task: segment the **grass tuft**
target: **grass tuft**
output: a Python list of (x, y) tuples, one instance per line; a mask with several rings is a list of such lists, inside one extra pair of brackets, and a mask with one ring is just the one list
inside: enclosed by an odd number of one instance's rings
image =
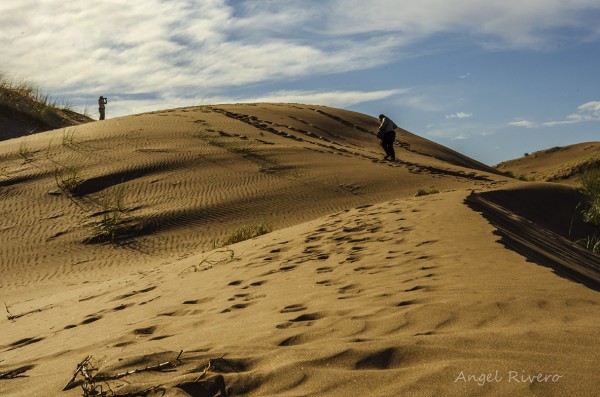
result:
[(59, 189), (67, 194), (74, 195), (77, 189), (83, 182), (83, 180), (80, 175), (80, 167), (70, 166), (62, 166), (55, 169), (55, 177), (56, 183)]
[(24, 81), (17, 81), (8, 77), (6, 74), (0, 73), (0, 111), (14, 115), (33, 121), (37, 129), (46, 130), (91, 121), (90, 118), (84, 115), (80, 115), (73, 111), (74, 106), (65, 101), (61, 104), (30, 82)]
[(113, 194), (105, 196), (102, 202), (102, 206), (103, 210), (101, 211), (102, 219), (96, 224), (100, 237), (114, 244), (118, 242), (121, 239), (123, 231), (129, 228), (130, 219), (127, 214), (130, 210), (125, 206), (124, 197), (124, 189), (118, 189)]
[(258, 225), (250, 226), (244, 226), (237, 229), (229, 233), (223, 241), (219, 242), (215, 242), (213, 245), (216, 247), (221, 247), (233, 244), (266, 234), (270, 231), (268, 227), (262, 223)]
[(429, 190), (419, 189), (415, 195), (415, 197), (423, 196), (427, 195), (436, 194), (440, 193), (439, 189), (431, 188)]
[(590, 251), (598, 255), (600, 255), (600, 235), (595, 234), (591, 236), (586, 237), (588, 238), (578, 240), (577, 243), (579, 244)]
[(585, 199), (585, 207), (582, 213), (584, 221), (600, 227), (600, 167), (590, 168), (582, 173), (579, 179), (579, 189)]

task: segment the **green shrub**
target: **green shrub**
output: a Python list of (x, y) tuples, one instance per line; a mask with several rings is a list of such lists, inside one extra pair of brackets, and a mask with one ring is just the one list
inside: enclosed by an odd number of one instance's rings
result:
[(598, 255), (600, 255), (600, 235), (593, 234), (595, 235), (591, 236), (588, 236), (587, 238), (576, 241), (585, 248), (589, 250)]
[(591, 223), (597, 226), (600, 226), (600, 168), (590, 168), (582, 173), (579, 179), (579, 189), (585, 199), (585, 206), (582, 212), (583, 218), (585, 222)]

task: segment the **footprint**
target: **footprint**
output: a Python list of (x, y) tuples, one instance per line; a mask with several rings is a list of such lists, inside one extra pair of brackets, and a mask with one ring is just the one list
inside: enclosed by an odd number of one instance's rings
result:
[(438, 240), (429, 240), (421, 242), (416, 245), (418, 247), (424, 245), (426, 245), (438, 242)]
[(136, 343), (132, 341), (127, 341), (125, 342), (120, 342), (113, 345), (113, 347), (124, 347)]
[(285, 339), (276, 345), (281, 347), (286, 346), (290, 346), (297, 345), (301, 344), (303, 339), (301, 335), (295, 335), (297, 336), (292, 336)]
[(157, 327), (155, 326), (150, 326), (148, 327), (136, 329), (133, 332), (134, 334), (139, 335), (150, 335), (154, 333), (156, 331)]
[(355, 367), (357, 369), (362, 369), (369, 370), (371, 369), (384, 370), (389, 368), (393, 360), (395, 353), (395, 349), (389, 348), (368, 355), (362, 359), (356, 362)]
[(303, 322), (314, 321), (320, 319), (324, 317), (322, 314), (318, 313), (312, 313), (308, 314), (304, 314), (297, 317), (289, 321), (294, 322)]
[(82, 321), (80, 325), (83, 325), (92, 323), (97, 321), (101, 319), (102, 317), (103, 316), (98, 316), (94, 315), (94, 316), (89, 317)]
[(307, 309), (306, 306), (305, 306), (301, 304), (293, 304), (287, 306), (279, 312), (282, 313), (289, 313), (294, 312), (303, 311)]
[(254, 282), (249, 285), (251, 286), (260, 286), (266, 283), (268, 281), (266, 280), (259, 280), (261, 281)]
[(160, 336), (157, 336), (150, 339), (148, 340), (153, 341), (162, 340), (173, 336), (174, 335), (164, 335)]
[(415, 287), (405, 290), (405, 292), (410, 292), (420, 290), (427, 289), (423, 286), (415, 286)]
[(111, 301), (113, 301), (125, 299), (138, 294), (143, 293), (149, 292), (157, 288), (155, 287), (157, 286), (153, 286), (140, 290), (135, 290), (131, 292), (126, 294), (120, 295), (112, 299)]
[(428, 336), (433, 335), (436, 333), (433, 331), (427, 331), (429, 332), (419, 333), (418, 333), (413, 336)]
[(316, 269), (317, 270), (317, 274), (319, 274), (333, 272), (333, 269), (329, 267), (321, 267)]
[(32, 344), (36, 343), (43, 340), (45, 338), (39, 337), (41, 338), (24, 338), (10, 344), (10, 348), (7, 350), (12, 350), (16, 349)]
[(16, 378), (27, 377), (26, 375), (22, 375), (35, 367), (35, 365), (27, 365), (19, 367), (18, 368), (2, 372), (2, 377), (1, 375), (0, 379), (12, 379)]
[(228, 313), (234, 310), (239, 310), (244, 309), (251, 305), (255, 303), (256, 302), (246, 302), (244, 303), (238, 303), (233, 305), (228, 308), (220, 312), (223, 313)]

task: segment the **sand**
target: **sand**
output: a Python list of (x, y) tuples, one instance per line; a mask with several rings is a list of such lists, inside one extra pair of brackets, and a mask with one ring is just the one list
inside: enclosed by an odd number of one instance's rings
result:
[[(561, 221), (545, 223), (538, 197), (572, 197), (573, 189), (560, 184), (531, 184), (507, 179), (484, 165), (403, 130), (399, 135), (398, 163), (385, 162), (375, 139), (376, 119), (353, 112), (318, 106), (287, 104), (258, 104), (184, 108), (108, 120), (6, 141), (0, 144), (2, 215), (0, 223), (0, 301), (6, 302), (6, 316), (0, 319), (0, 394), (12, 396), (82, 396), (82, 373), (62, 392), (84, 358), (106, 395), (214, 396), (222, 379), (229, 395), (264, 396), (593, 396), (598, 386), (600, 298), (592, 278), (600, 272), (597, 256), (581, 264), (579, 255), (567, 255), (569, 264), (584, 266), (592, 279), (579, 280), (558, 265), (552, 251), (577, 252), (562, 233)], [(472, 205), (473, 193), (508, 211), (508, 215), (531, 222), (543, 238), (525, 241), (538, 250), (536, 258), (507, 243), (505, 233), (521, 229), (501, 226), (489, 211)], [(112, 243), (97, 224), (117, 200), (127, 221)], [(268, 225), (270, 233), (229, 246), (219, 245), (233, 229), (258, 224)], [(414, 197), (419, 189), (441, 193)], [(77, 180), (72, 189), (64, 188), (69, 179)]]
[(578, 177), (589, 165), (600, 163), (600, 142), (586, 142), (567, 146), (551, 148), (532, 153), (526, 153), (523, 157), (516, 159), (500, 163), (496, 167), (499, 171), (506, 172), (512, 172), (515, 177), (530, 180), (559, 182), (565, 184), (574, 185), (578, 185)]

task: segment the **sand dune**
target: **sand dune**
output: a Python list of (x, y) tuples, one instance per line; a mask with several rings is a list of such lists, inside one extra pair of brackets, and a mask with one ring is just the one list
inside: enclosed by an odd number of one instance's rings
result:
[(600, 143), (596, 142), (588, 142), (562, 147), (555, 147), (528, 154), (520, 158), (500, 163), (496, 167), (499, 171), (506, 172), (510, 171), (517, 177), (525, 179), (566, 183), (572, 185), (577, 183), (578, 177), (582, 170), (589, 166), (600, 162)]
[[(121, 395), (216, 396), (224, 382), (229, 395), (268, 396), (479, 396), (594, 395), (597, 385), (597, 330), (600, 325), (600, 298), (594, 284), (565, 273), (551, 253), (560, 251), (571, 265), (583, 268), (594, 278), (597, 268), (563, 238), (574, 190), (554, 184), (511, 183), (482, 164), (405, 131), (399, 134), (398, 163), (384, 162), (374, 134), (377, 120), (354, 112), (318, 106), (273, 104), (183, 108), (110, 120), (3, 142), (0, 146), (2, 213), (0, 228), (0, 300), (6, 302), (7, 318), (0, 318), (0, 393), (12, 396), (82, 396), (82, 374), (64, 391), (78, 364), (91, 355), (88, 367), (104, 390)], [(532, 258), (502, 237), (502, 222), (516, 217), (535, 226), (541, 240), (525, 240), (540, 255)], [(226, 247), (213, 248), (237, 227), (266, 223), (273, 232)], [(113, 245), (96, 225), (118, 200), (125, 220)], [(474, 194), (506, 212), (493, 218), (488, 210), (473, 206)], [(442, 193), (415, 197), (417, 190), (435, 188)], [(539, 206), (539, 197), (556, 197), (547, 207)], [(575, 233), (585, 233), (584, 225), (575, 224)]]

